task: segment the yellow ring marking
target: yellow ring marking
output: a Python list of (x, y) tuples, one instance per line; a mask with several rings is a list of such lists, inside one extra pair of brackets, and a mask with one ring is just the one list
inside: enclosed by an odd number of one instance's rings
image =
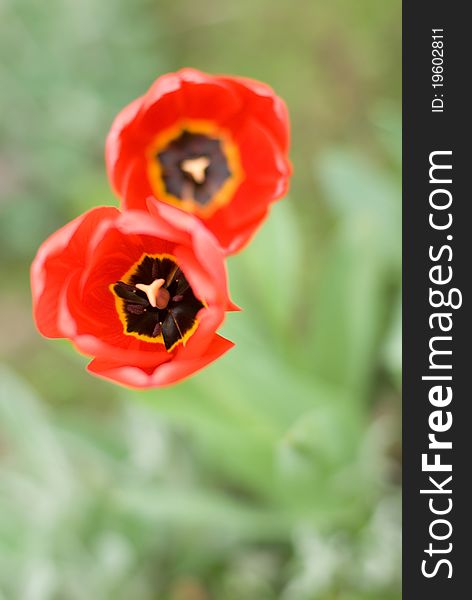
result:
[[(155, 337), (150, 336), (136, 332), (131, 332), (127, 331), (127, 323), (125, 309), (125, 301), (117, 295), (113, 289), (116, 283), (109, 284), (109, 288), (113, 295), (115, 300), (115, 305), (118, 315), (123, 326), (123, 332), (125, 335), (132, 336), (143, 341), (154, 343), (159, 343), (164, 345), (164, 341), (162, 333)], [(135, 274), (139, 266), (146, 257), (158, 259), (170, 259), (178, 267), (175, 256), (166, 253), (158, 254), (153, 254), (143, 253), (139, 260), (133, 264), (129, 270), (119, 279), (125, 283), (130, 284), (131, 277)], [(186, 331), (182, 338), (176, 341), (167, 351), (171, 352), (177, 345), (181, 343), (185, 346), (186, 342), (198, 327), (198, 321), (196, 318), (190, 330)], [(181, 332), (177, 325), (180, 335)], [(176, 268), (172, 275), (175, 274)], [(171, 312), (172, 319), (174, 317)]]
[[(229, 202), (244, 178), (238, 149), (228, 132), (211, 121), (199, 120), (182, 120), (159, 134), (148, 147), (146, 151), (147, 171), (152, 190), (157, 199), (161, 200), (201, 217), (209, 217), (217, 210)], [(157, 154), (166, 148), (170, 142), (178, 138), (184, 130), (191, 133), (207, 135), (220, 141), (223, 153), (227, 161), (228, 167), (231, 174), (214, 196), (210, 202), (204, 206), (199, 205), (193, 198), (180, 198), (168, 193), (165, 187), (160, 161), (156, 158)]]

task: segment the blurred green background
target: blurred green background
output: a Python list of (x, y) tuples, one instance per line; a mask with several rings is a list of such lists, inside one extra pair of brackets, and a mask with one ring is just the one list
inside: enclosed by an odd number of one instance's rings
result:
[[(400, 598), (400, 231), (400, 2), (333, 0), (240, 0), (236, 2), (176, 0), (0, 0), (0, 251), (2, 256), (0, 307), (0, 599), (13, 600), (392, 600)], [(192, 379), (169, 389), (133, 392), (96, 379), (84, 372), (86, 359), (74, 353), (66, 342), (42, 340), (31, 321), (28, 267), (38, 247), (48, 234), (92, 205), (116, 203), (107, 183), (103, 157), (105, 135), (117, 111), (147, 88), (156, 76), (186, 66), (253, 77), (268, 82), (287, 100), (292, 120), (294, 173), (290, 195), (276, 206), (251, 246), (229, 263), (232, 297), (245, 311), (228, 317), (223, 331), (238, 345), (231, 353)]]

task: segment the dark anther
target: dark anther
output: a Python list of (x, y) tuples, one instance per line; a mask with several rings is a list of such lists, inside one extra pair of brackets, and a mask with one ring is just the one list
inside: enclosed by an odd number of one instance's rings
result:
[(132, 302), (136, 304), (147, 305), (148, 303), (147, 298), (140, 291), (136, 289), (134, 285), (130, 285), (120, 281), (115, 284), (114, 289), (116, 295), (125, 300)]
[(141, 304), (133, 304), (129, 303), (126, 305), (126, 309), (129, 313), (138, 315), (143, 314), (147, 310), (145, 306)]

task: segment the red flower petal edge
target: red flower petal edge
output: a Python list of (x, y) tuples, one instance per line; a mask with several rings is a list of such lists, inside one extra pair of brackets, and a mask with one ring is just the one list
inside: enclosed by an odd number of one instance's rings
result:
[(91, 373), (130, 387), (143, 388), (168, 385), (183, 379), (201, 369), (229, 350), (234, 344), (216, 333), (228, 310), (238, 310), (229, 297), (223, 251), (211, 233), (194, 217), (164, 203), (154, 203), (152, 213), (134, 210), (124, 212), (112, 207), (98, 207), (82, 215), (56, 232), (42, 244), (32, 265), (31, 274), (34, 319), (40, 332), (48, 338), (69, 338), (79, 352), (94, 357), (88, 368)]
[(286, 193), (291, 169), (288, 158), (289, 136), (289, 120), (285, 104), (268, 85), (246, 78), (208, 75), (196, 70), (187, 68), (158, 78), (146, 93), (126, 107), (115, 119), (106, 141), (106, 165), (111, 184), (126, 209), (146, 209), (146, 199), (150, 196), (196, 215), (215, 236), (228, 255), (243, 248), (267, 216), (270, 205)]

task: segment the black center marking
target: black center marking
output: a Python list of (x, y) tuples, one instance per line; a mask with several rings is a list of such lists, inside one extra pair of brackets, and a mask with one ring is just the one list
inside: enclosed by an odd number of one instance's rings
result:
[[(146, 256), (137, 266), (128, 283), (119, 280), (113, 287), (114, 292), (123, 302), (127, 333), (136, 333), (152, 338), (162, 335), (166, 349), (169, 350), (186, 336), (195, 324), (197, 314), (204, 305), (195, 296), (192, 289), (177, 264), (170, 258), (157, 258)], [(148, 285), (158, 278), (166, 279), (164, 286), (169, 293), (170, 299), (165, 309), (155, 308), (151, 306), (145, 293), (135, 287), (140, 282)]]
[[(209, 204), (231, 174), (220, 140), (201, 134), (194, 133), (184, 130), (179, 137), (170, 142), (167, 147), (156, 155), (156, 159), (160, 162), (163, 180), (167, 193), (181, 199), (190, 199), (202, 206)], [(199, 174), (194, 176), (191, 170), (183, 168), (190, 161), (203, 158), (207, 159), (208, 165), (204, 170), (202, 179)]]

